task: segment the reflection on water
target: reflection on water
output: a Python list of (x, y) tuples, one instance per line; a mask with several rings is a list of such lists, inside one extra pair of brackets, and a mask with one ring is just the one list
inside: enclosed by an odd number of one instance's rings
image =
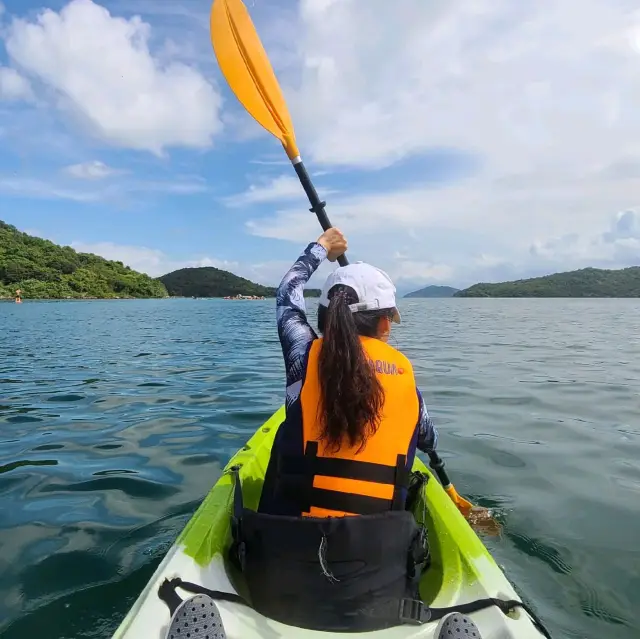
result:
[[(284, 383), (272, 301), (246, 303), (217, 300), (163, 300), (0, 304), (0, 635), (5, 639), (44, 637), (51, 639), (101, 638), (110, 636), (231, 455), (282, 402)], [(640, 627), (635, 611), (640, 604), (640, 552), (637, 548), (640, 494), (640, 304), (633, 300), (461, 300), (405, 300), (402, 325), (394, 330), (395, 343), (411, 357), (421, 387), (441, 433), (440, 450), (460, 493), (494, 512), (504, 528), (502, 536), (483, 540), (521, 593), (534, 607), (556, 637), (638, 639)]]

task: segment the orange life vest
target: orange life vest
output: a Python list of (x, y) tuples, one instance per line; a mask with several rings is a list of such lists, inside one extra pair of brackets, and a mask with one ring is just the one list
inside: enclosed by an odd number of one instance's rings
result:
[[(378, 339), (361, 337), (362, 346), (384, 390), (384, 400), (380, 424), (376, 433), (368, 439), (365, 447), (358, 453), (359, 446), (351, 447), (344, 443), (337, 453), (327, 449), (320, 439), (321, 432), (318, 417), (320, 406), (320, 389), (318, 375), (318, 359), (323, 339), (316, 339), (310, 348), (305, 379), (300, 396), (302, 415), (305, 456), (314, 458), (313, 490), (318, 494), (329, 495), (328, 504), (341, 493), (351, 496), (360, 496), (363, 503), (381, 503), (387, 499), (390, 505), (396, 494), (400, 473), (406, 479), (406, 462), (408, 450), (416, 429), (419, 413), (419, 405), (412, 365), (402, 353)], [(366, 513), (313, 506), (302, 515), (317, 517), (340, 516)], [(322, 469), (341, 467), (345, 471), (323, 476)], [(325, 463), (330, 459), (351, 462), (347, 464)]]

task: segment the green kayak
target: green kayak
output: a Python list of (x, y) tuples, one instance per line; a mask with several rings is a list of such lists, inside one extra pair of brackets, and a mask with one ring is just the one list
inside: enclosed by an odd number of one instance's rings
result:
[[(239, 466), (246, 508), (257, 509), (263, 480), (275, 434), (285, 415), (282, 407), (255, 433), (244, 447), (233, 456), (222, 475), (177, 539), (113, 636), (117, 639), (165, 639), (170, 622), (169, 610), (158, 594), (159, 587), (167, 579), (178, 578), (217, 591), (236, 593), (225, 566), (224, 556), (230, 541), (230, 516), (233, 498), (233, 477), (229, 469)], [(484, 545), (423, 462), (417, 458), (413, 467), (429, 477), (414, 513), (417, 518), (425, 518), (429, 533), (431, 564), (421, 577), (420, 592), (425, 605), (435, 607), (451, 607), (482, 599), (519, 600), (517, 594)], [(227, 639), (294, 638), (324, 637), (329, 634), (285, 625), (264, 617), (248, 606), (226, 601), (217, 601)], [(469, 615), (476, 624), (483, 639), (539, 639), (544, 636), (524, 610), (517, 607), (507, 615), (494, 605)], [(365, 633), (373, 639), (416, 638), (424, 639), (436, 637), (437, 621), (415, 626), (402, 626)], [(330, 633), (331, 636), (353, 637), (353, 633)]]

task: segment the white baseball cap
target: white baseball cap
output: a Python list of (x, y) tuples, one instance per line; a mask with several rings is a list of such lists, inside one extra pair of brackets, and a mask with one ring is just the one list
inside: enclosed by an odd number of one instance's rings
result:
[(356, 293), (358, 297), (358, 302), (348, 306), (352, 312), (383, 309), (393, 309), (393, 321), (399, 324), (402, 319), (397, 309), (395, 296), (396, 288), (387, 273), (369, 264), (362, 262), (357, 262), (343, 267), (339, 267), (330, 274), (323, 287), (319, 303), (327, 308), (329, 304), (328, 292), (336, 285), (343, 285), (351, 287)]

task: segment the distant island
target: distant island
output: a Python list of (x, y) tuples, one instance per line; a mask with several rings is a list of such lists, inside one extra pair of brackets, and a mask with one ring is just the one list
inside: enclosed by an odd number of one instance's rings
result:
[(147, 275), (135, 271), (121, 262), (108, 260), (92, 254), (80, 253), (67, 246), (63, 247), (47, 240), (31, 236), (0, 220), (0, 299), (14, 299), (18, 289), (22, 298), (43, 299), (81, 299), (158, 298), (167, 297), (167, 291), (161, 282)]
[(624, 297), (633, 298), (640, 297), (640, 267), (630, 267), (625, 269), (615, 270), (609, 270), (590, 268), (533, 278), (500, 283), (479, 283), (455, 293), (454, 297), (554, 297), (577, 298), (619, 298)]
[[(222, 297), (233, 298), (239, 296), (265, 298), (269, 297), (273, 298), (276, 294), (276, 288), (264, 286), (233, 274), (227, 271), (213, 267), (194, 267), (180, 269), (157, 278), (164, 285), (171, 296), (184, 297)], [(306, 289), (304, 293), (305, 297), (319, 297), (321, 292), (317, 289)]]
[[(96, 255), (78, 252), (67, 246), (60, 246), (50, 241), (18, 231), (15, 227), (0, 220), (0, 299), (101, 299), (187, 297), (221, 297), (242, 299), (273, 298), (277, 288), (261, 285), (223, 270), (212, 267), (184, 268), (156, 278), (133, 270), (119, 261), (112, 261)], [(406, 298), (479, 297), (501, 297), (640, 298), (640, 266), (616, 270), (589, 268), (539, 277), (499, 283), (479, 283), (463, 290), (447, 286), (429, 286), (405, 295)], [(304, 297), (320, 297), (320, 289), (305, 289)]]
[[(157, 278), (133, 270), (119, 261), (112, 261), (93, 254), (78, 252), (67, 246), (60, 246), (48, 240), (32, 236), (0, 220), (0, 300), (27, 299), (102, 299), (188, 297), (223, 297), (239, 299), (273, 298), (276, 294), (276, 288), (263, 286), (223, 270), (210, 267), (180, 269)], [(304, 297), (320, 297), (320, 289), (305, 289)]]
[(440, 286), (432, 285), (404, 295), (404, 298), (439, 298), (452, 297), (460, 290), (455, 288), (447, 286)]

